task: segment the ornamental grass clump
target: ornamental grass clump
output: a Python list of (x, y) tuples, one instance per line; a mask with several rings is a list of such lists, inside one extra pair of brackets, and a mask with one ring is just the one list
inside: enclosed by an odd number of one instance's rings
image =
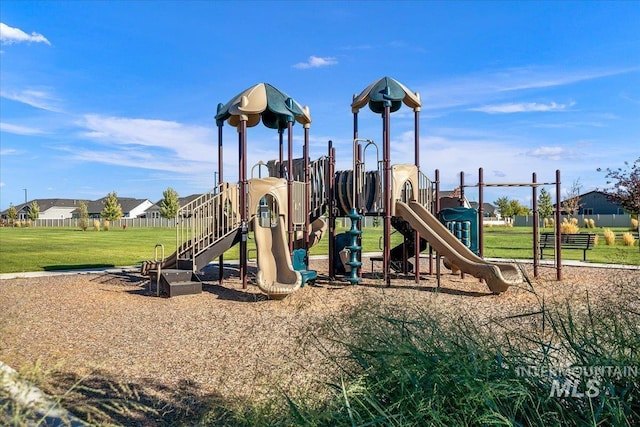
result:
[(630, 229), (632, 231), (637, 231), (638, 229), (638, 219), (634, 218), (631, 218), (631, 222)]
[(100, 221), (96, 219), (94, 219), (93, 222), (93, 227), (94, 231), (99, 231), (100, 229)]
[(320, 347), (327, 349), (328, 365), (334, 365), (337, 375), (328, 401), (320, 403), (288, 396), (289, 416), (277, 425), (394, 426), (425, 426), (501, 425), (530, 426), (595, 425), (640, 425), (640, 407), (637, 400), (640, 390), (640, 323), (639, 298), (634, 285), (613, 279), (615, 292), (603, 300), (591, 302), (587, 293), (580, 301), (547, 301), (530, 289), (539, 302), (531, 311), (507, 317), (479, 321), (468, 316), (442, 313), (434, 306), (409, 309), (390, 303), (368, 305), (317, 330)]
[(605, 241), (606, 245), (607, 245), (611, 246), (615, 244), (615, 233), (611, 230), (607, 228), (607, 229), (604, 230), (603, 234)]
[(563, 234), (576, 234), (579, 232), (578, 219), (576, 218), (571, 218), (570, 220), (566, 218), (564, 218), (560, 226), (562, 235)]
[(634, 246), (635, 244), (635, 238), (632, 233), (628, 232), (625, 232), (622, 236), (622, 241), (624, 246)]

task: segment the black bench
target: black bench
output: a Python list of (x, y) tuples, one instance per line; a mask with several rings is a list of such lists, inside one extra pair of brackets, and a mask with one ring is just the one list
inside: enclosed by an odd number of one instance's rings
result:
[[(586, 261), (586, 252), (594, 247), (596, 234), (589, 234), (586, 233), (582, 234), (561, 234), (561, 249), (576, 249), (583, 250), (583, 260)], [(543, 260), (544, 249), (555, 249), (555, 237), (554, 233), (541, 233), (540, 238), (540, 256)]]

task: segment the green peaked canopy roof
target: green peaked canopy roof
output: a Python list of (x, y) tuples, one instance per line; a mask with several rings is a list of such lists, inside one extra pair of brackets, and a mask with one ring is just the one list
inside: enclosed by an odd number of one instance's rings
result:
[(383, 113), (386, 104), (389, 104), (391, 112), (397, 111), (403, 103), (418, 112), (421, 107), (421, 102), (418, 94), (412, 92), (405, 86), (393, 78), (387, 77), (383, 77), (370, 85), (359, 95), (355, 97), (351, 105), (352, 112), (356, 113), (363, 107), (368, 104), (370, 109), (376, 113)]
[(263, 124), (269, 128), (282, 130), (287, 127), (287, 123), (296, 121), (304, 125), (311, 124), (311, 119), (308, 108), (302, 107), (291, 97), (268, 83), (259, 83), (245, 90), (223, 105), (219, 104), (217, 113), (215, 118), (218, 123), (227, 120), (230, 125), (237, 127), (242, 117), (246, 117), (248, 127), (256, 126), (262, 118)]

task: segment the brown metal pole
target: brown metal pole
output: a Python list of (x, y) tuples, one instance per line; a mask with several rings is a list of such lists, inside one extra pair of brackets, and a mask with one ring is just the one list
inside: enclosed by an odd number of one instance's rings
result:
[(279, 127), (278, 131), (279, 139), (279, 177), (282, 178), (284, 177), (284, 162), (283, 143), (284, 145), (283, 137), (284, 129), (280, 127)]
[[(435, 169), (434, 176), (435, 193), (434, 197), (435, 199), (433, 205), (433, 212), (436, 216), (440, 209), (440, 178), (439, 169)], [(433, 274), (433, 248), (431, 244), (429, 244), (429, 275)]]
[(483, 168), (480, 166), (478, 174), (478, 202), (479, 206), (478, 213), (479, 220), (478, 237), (478, 243), (479, 257), (484, 258), (484, 199), (483, 191), (484, 189)]
[[(353, 193), (354, 206), (359, 214), (362, 214), (361, 210), (362, 210), (360, 194), (364, 186), (364, 173), (359, 173), (364, 168), (362, 148), (362, 144), (358, 143), (356, 152), (357, 156), (355, 164), (357, 167), (358, 174), (355, 168), (353, 173), (354, 187), (355, 191)], [(363, 230), (363, 220), (364, 216), (361, 216), (357, 221), (358, 230)], [(362, 234), (358, 234), (356, 238), (357, 245), (362, 247)], [(362, 263), (362, 250), (360, 250), (357, 255), (357, 261)], [(357, 273), (357, 277), (362, 277), (362, 268), (358, 268)]]
[(289, 252), (293, 253), (293, 232), (294, 234), (293, 226), (293, 137), (292, 133), (293, 121), (291, 120), (287, 122), (288, 144), (287, 183), (287, 210), (288, 222), (287, 226), (288, 230), (288, 240)]
[(536, 172), (532, 173), (532, 188), (533, 210), (533, 261), (534, 277), (537, 278), (539, 274), (539, 221), (537, 185), (537, 175)]
[(383, 230), (384, 234), (383, 239), (384, 243), (383, 250), (383, 259), (384, 281), (387, 286), (391, 286), (389, 269), (390, 265), (390, 253), (391, 215), (391, 210), (392, 196), (391, 192), (390, 143), (390, 103), (386, 103), (383, 114), (383, 155), (384, 177), (384, 228)]
[(248, 234), (246, 188), (246, 161), (247, 147), (246, 138), (247, 120), (245, 118), (240, 120), (239, 129), (239, 199), (241, 219), (241, 225), (240, 258), (239, 273), (241, 277), (242, 285), (243, 290), (247, 288), (248, 275), (247, 260), (247, 240)]
[[(435, 194), (435, 214), (437, 215), (440, 210), (440, 178), (439, 169), (435, 169), (435, 187), (436, 185)], [(439, 252), (436, 252), (436, 271), (437, 287), (439, 290), (441, 283), (441, 275), (440, 256)]]
[[(465, 195), (464, 186), (464, 171), (460, 171), (460, 195), (459, 204), (460, 206), (464, 206)], [(463, 280), (465, 278), (465, 274), (461, 269), (460, 271), (460, 276)]]
[[(224, 121), (218, 120), (216, 123), (218, 127), (218, 186), (221, 190), (222, 186), (219, 184), (223, 182), (223, 129)], [(224, 254), (221, 254), (218, 260), (218, 280), (220, 285), (224, 284), (223, 283), (224, 275)], [(224, 207), (221, 202), (218, 214), (221, 219), (224, 214)], [(219, 104), (218, 109), (219, 110), (222, 108), (223, 104)]]
[(464, 171), (461, 171), (460, 174), (460, 191), (459, 206), (464, 206), (464, 198), (465, 194), (464, 187)]
[[(418, 173), (418, 188), (414, 190), (414, 196), (417, 202), (420, 198), (420, 183), (420, 164), (419, 141), (419, 121), (420, 109), (416, 108), (414, 111), (414, 160)], [(420, 234), (416, 229), (414, 232), (414, 258), (415, 262), (414, 271), (415, 282), (419, 284), (420, 278), (420, 240), (421, 242)]]
[(335, 150), (332, 146), (332, 141), (328, 140), (328, 162), (327, 173), (325, 178), (326, 182), (326, 197), (328, 204), (328, 227), (329, 231), (328, 248), (328, 273), (331, 281), (335, 280), (334, 249), (335, 251), (335, 218), (334, 209), (335, 205), (334, 190), (335, 158)]
[(309, 216), (310, 214), (311, 194), (309, 154), (309, 124), (304, 124), (304, 146), (303, 150), (305, 175), (305, 214), (304, 237), (304, 245), (305, 251), (309, 251), (309, 238), (310, 220)]
[(560, 170), (556, 170), (556, 200), (555, 223), (555, 253), (557, 278), (558, 282), (562, 280), (562, 265), (561, 242), (561, 230), (560, 223), (561, 217), (560, 213), (561, 197), (561, 179)]

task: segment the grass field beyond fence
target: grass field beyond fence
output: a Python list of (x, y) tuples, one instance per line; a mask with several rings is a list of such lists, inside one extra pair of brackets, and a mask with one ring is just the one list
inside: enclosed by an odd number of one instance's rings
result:
[[(49, 228), (0, 228), (0, 273), (5, 273), (139, 265), (142, 261), (154, 258), (154, 247), (158, 242), (165, 246), (165, 255), (169, 255), (175, 251), (175, 231), (171, 228), (113, 228), (109, 231), (80, 231), (79, 229), (55, 227)], [(523, 227), (512, 228), (494, 227), (485, 229), (484, 256), (511, 259), (531, 259), (533, 255), (532, 245), (533, 240), (531, 228)], [(587, 252), (587, 262), (640, 265), (640, 255), (637, 238), (633, 247), (622, 245), (622, 235), (627, 229), (611, 229), (616, 235), (616, 244), (612, 246), (605, 245), (602, 229), (591, 230), (599, 235), (599, 243), (594, 249)], [(363, 230), (363, 247), (365, 252), (379, 252), (382, 234), (382, 227), (368, 227)], [(328, 251), (327, 239), (324, 239), (310, 251), (312, 255), (326, 255)], [(582, 260), (582, 250), (563, 250), (563, 259)], [(225, 254), (225, 259), (232, 260), (238, 259), (238, 245)], [(255, 258), (255, 247), (251, 238), (248, 245), (250, 258)], [(395, 232), (392, 236), (392, 245), (400, 243), (403, 237)], [(551, 251), (545, 251), (549, 258), (554, 257)], [(346, 231), (339, 227), (338, 232)]]

